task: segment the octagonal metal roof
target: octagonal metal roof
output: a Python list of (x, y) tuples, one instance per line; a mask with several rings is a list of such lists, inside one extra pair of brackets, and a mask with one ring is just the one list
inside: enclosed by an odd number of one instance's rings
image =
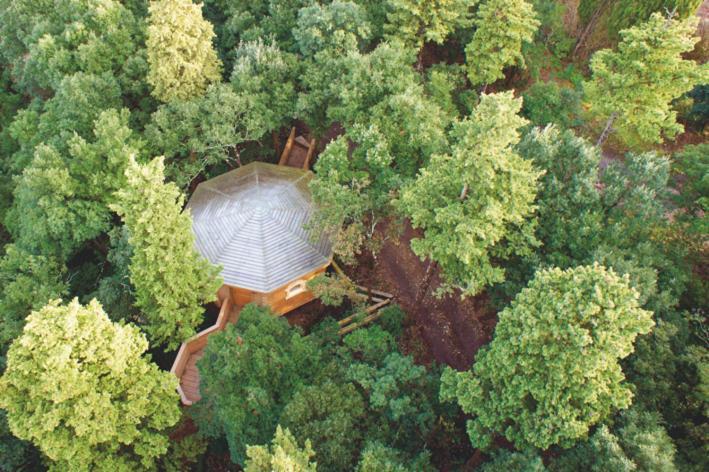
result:
[(330, 262), (331, 256), (331, 245), (326, 235), (318, 233), (307, 225), (314, 211), (308, 184), (313, 175), (310, 171), (259, 162), (254, 162), (199, 184), (187, 205), (192, 214), (197, 250), (211, 262), (222, 266), (222, 276), (226, 284), (262, 292), (269, 292), (292, 281), (309, 272)]

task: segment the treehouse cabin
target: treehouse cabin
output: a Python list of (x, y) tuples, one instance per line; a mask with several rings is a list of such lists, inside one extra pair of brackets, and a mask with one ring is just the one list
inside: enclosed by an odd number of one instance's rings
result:
[(301, 168), (255, 162), (199, 184), (187, 206), (191, 211), (197, 251), (215, 265), (221, 265), (224, 284), (219, 291), (217, 303), (221, 307), (216, 323), (187, 340), (181, 345), (171, 370), (179, 380), (178, 392), (184, 405), (191, 405), (201, 399), (199, 374), (197, 363), (203, 355), (209, 336), (224, 329), (227, 323), (236, 323), (242, 306), (248, 303), (267, 305), (278, 315), (282, 315), (316, 298), (307, 288), (307, 281), (324, 272), (331, 262), (331, 245), (326, 235), (309, 224), (314, 211), (308, 184), (313, 174)]
[(191, 211), (197, 251), (212, 263), (221, 266), (224, 283), (234, 305), (242, 306), (248, 303), (267, 305), (277, 314), (282, 315), (314, 299), (314, 295), (306, 288), (307, 281), (324, 272), (331, 261), (331, 246), (327, 236), (309, 224), (314, 211), (308, 184), (313, 175), (309, 170), (258, 162), (254, 162), (202, 183), (197, 187), (187, 206)]

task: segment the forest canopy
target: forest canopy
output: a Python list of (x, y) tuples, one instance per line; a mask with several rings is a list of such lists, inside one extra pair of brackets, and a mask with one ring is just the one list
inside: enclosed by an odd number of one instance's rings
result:
[[(0, 0), (0, 470), (332, 471), (487, 470), (703, 471), (709, 469), (708, 436), (707, 213), (709, 209), (709, 10), (702, 0), (181, 0)], [(279, 268), (217, 258), (201, 249), (190, 202), (199, 185), (254, 162), (300, 168), (309, 224), (290, 230), (302, 251), (286, 255), (278, 244), (264, 249), (293, 261), (315, 242), (302, 235), (317, 231), (331, 248), (316, 273), (290, 280), (269, 295), (250, 288), (223, 286), (224, 262), (267, 278)], [(240, 221), (226, 202), (215, 210), (225, 243), (235, 244), (249, 223), (264, 226), (263, 212)], [(290, 225), (296, 218), (278, 205), (280, 194), (268, 203)]]

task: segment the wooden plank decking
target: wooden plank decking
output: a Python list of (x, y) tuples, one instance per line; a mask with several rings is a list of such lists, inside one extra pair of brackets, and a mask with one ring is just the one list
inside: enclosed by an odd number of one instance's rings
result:
[(200, 400), (201, 396), (199, 388), (200, 380), (199, 372), (196, 365), (197, 361), (203, 357), (204, 353), (204, 349), (199, 349), (197, 352), (191, 353), (186, 363), (185, 369), (180, 380), (180, 385), (186, 397), (193, 403)]

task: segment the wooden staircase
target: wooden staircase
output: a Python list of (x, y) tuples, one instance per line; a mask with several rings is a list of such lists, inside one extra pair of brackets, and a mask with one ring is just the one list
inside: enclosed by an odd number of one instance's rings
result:
[(222, 302), (216, 324), (198, 333), (183, 343), (179, 350), (170, 372), (174, 374), (179, 380), (178, 392), (180, 396), (182, 404), (188, 406), (200, 400), (201, 396), (199, 388), (200, 382), (200, 377), (196, 362), (203, 357), (209, 336), (224, 329), (228, 323), (235, 324), (238, 320), (241, 306), (234, 304), (228, 295)]
[(315, 139), (308, 141), (304, 136), (295, 136), (296, 128), (293, 127), (280, 158), (278, 165), (300, 168), (304, 170), (308, 170), (316, 147), (316, 143)]

